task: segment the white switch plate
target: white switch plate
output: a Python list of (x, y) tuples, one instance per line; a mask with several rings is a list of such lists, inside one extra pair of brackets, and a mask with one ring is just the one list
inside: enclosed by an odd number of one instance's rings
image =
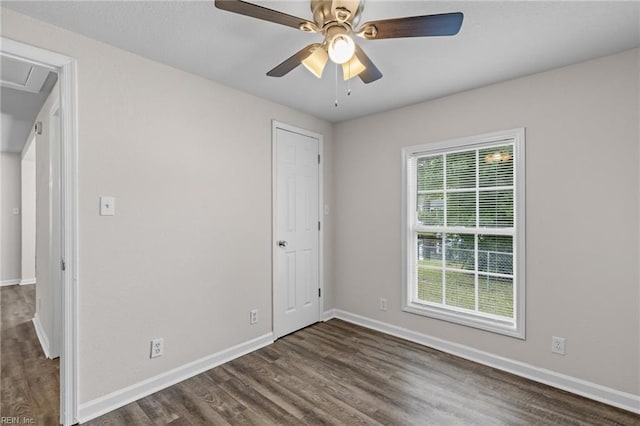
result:
[(111, 196), (100, 196), (100, 216), (111, 216), (115, 215), (115, 197)]
[(19, 215), (19, 209), (20, 208), (17, 207), (13, 208), (13, 215)]
[(329, 205), (327, 204), (325, 204), (324, 207), (324, 216), (329, 215), (330, 211)]

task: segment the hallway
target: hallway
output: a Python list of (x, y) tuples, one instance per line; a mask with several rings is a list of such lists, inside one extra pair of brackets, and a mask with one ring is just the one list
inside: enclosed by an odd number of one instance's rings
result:
[(0, 417), (18, 417), (20, 424), (54, 425), (59, 423), (59, 359), (50, 360), (45, 357), (35, 332), (32, 320), (35, 310), (35, 284), (6, 286), (1, 288), (0, 299), (1, 332), (0, 351), (1, 368), (0, 373)]

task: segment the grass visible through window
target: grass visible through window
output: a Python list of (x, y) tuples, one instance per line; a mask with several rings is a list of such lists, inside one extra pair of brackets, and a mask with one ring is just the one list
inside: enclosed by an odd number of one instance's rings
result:
[[(478, 279), (478, 308), (480, 312), (513, 318), (513, 283), (511, 278), (498, 278), (479, 274)], [(473, 273), (446, 270), (445, 274), (446, 282), (446, 305), (475, 310), (475, 282)], [(418, 270), (418, 282), (417, 295), (419, 300), (435, 303), (444, 303), (443, 296), (443, 273), (442, 269), (427, 268), (426, 266), (441, 267), (442, 262), (434, 260), (420, 260)]]

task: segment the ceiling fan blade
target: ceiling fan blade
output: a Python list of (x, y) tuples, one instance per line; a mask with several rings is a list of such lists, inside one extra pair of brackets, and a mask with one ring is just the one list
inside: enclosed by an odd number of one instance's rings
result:
[[(459, 33), (463, 20), (463, 14), (460, 12), (420, 16), (390, 19), (386, 20), (373, 21), (363, 24), (357, 34), (367, 39), (380, 39), (410, 37), (449, 36)], [(371, 27), (375, 27), (375, 31), (371, 31)]]
[(304, 60), (312, 54), (316, 47), (320, 46), (319, 44), (315, 43), (305, 47), (278, 65), (272, 69), (268, 73), (267, 71), (267, 76), (274, 77), (281, 77), (285, 75), (294, 69), (301, 64), (303, 60)]
[(300, 18), (281, 12), (251, 3), (239, 0), (215, 0), (215, 6), (219, 9), (247, 16), (299, 29), (303, 24), (314, 25), (306, 19)]
[(365, 68), (363, 71), (358, 74), (361, 80), (366, 84), (370, 83), (379, 79), (383, 76), (383, 75), (373, 63), (370, 59), (358, 45), (356, 47), (355, 54), (357, 58)]

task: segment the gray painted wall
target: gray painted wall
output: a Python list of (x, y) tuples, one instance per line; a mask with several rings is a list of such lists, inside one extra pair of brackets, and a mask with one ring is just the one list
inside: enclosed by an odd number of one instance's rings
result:
[(36, 144), (31, 142), (27, 150), (23, 152), (21, 163), (21, 172), (22, 236), (21, 240), (22, 244), (21, 259), (21, 276), (22, 282), (31, 282), (35, 281), (36, 275), (35, 269), (36, 253), (36, 151)]
[[(7, 283), (14, 283), (21, 279), (21, 217), (20, 213), (21, 209), (20, 162), (20, 153), (0, 153), (0, 186), (1, 199), (0, 204), (0, 238), (1, 242), (0, 255), (1, 259), (0, 268), (0, 281)], [(14, 214), (14, 208), (18, 208), (18, 214)]]
[[(1, 35), (76, 58), (78, 65), (79, 146), (80, 324), (80, 403), (86, 402), (262, 335), (271, 331), (271, 123), (273, 119), (324, 135), (325, 202), (332, 204), (332, 126), (327, 122), (41, 22), (3, 8)], [(325, 219), (325, 306), (332, 307), (332, 235), (331, 216)], [(116, 215), (109, 217), (97, 215), (100, 195), (116, 196)], [(149, 360), (150, 339), (164, 337), (164, 356)], [(249, 325), (249, 310), (259, 308), (259, 324)]]
[[(638, 260), (639, 205), (638, 50), (631, 51), (511, 81), (336, 125), (334, 130), (335, 146), (335, 213), (336, 305), (340, 309), (502, 356), (637, 395), (640, 391), (640, 298)], [(527, 335), (525, 341), (400, 311), (401, 278), (401, 147), (520, 127), (526, 127), (526, 284)], [(567, 338), (565, 357), (550, 352), (552, 335)], [(377, 308), (380, 296), (388, 298), (389, 310), (384, 313)]]

